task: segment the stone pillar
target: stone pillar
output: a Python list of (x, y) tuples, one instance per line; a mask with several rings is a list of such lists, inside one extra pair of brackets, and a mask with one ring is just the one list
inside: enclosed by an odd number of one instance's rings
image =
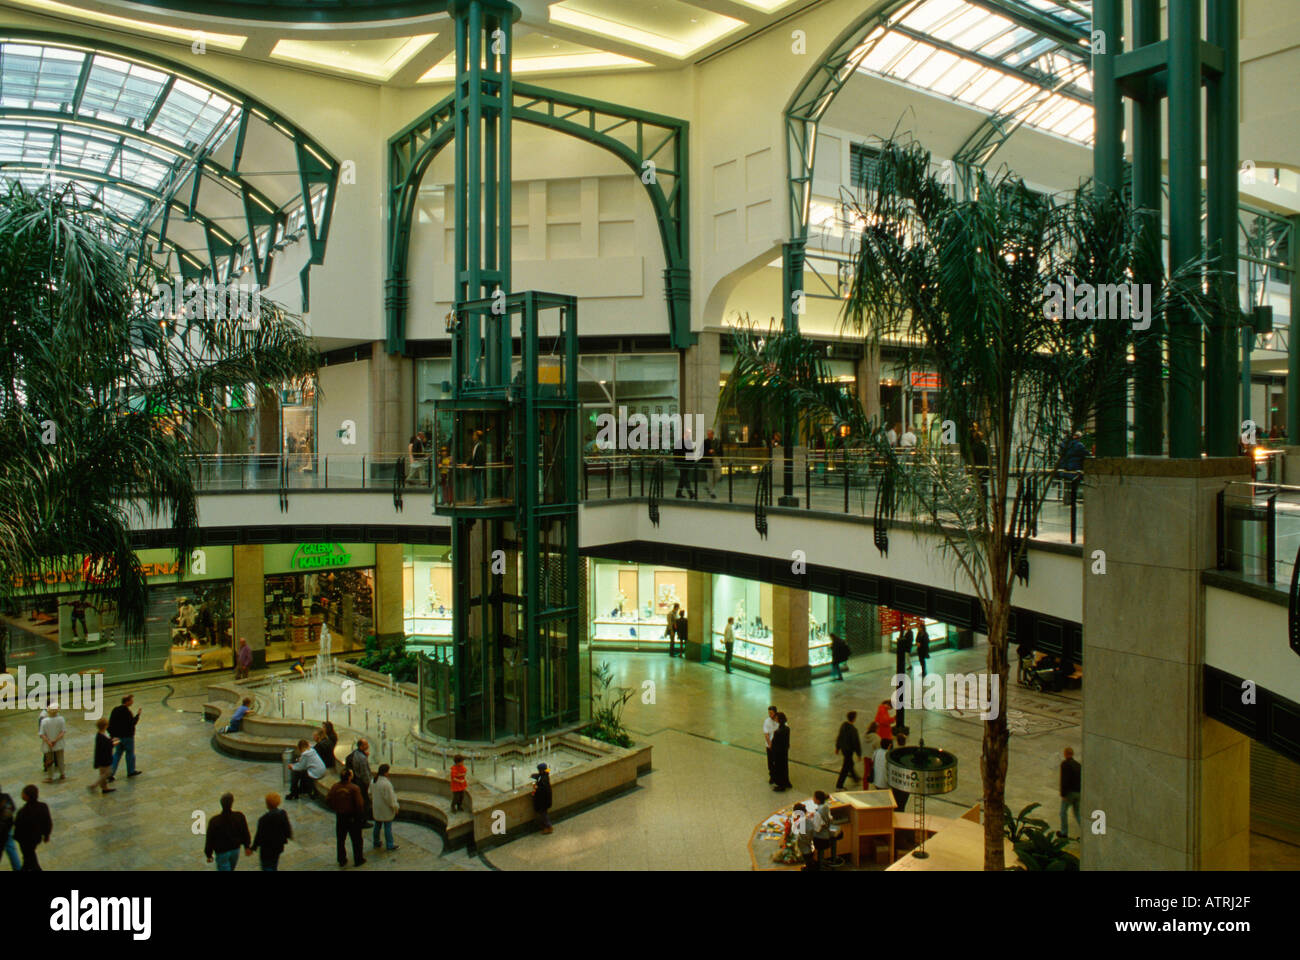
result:
[(266, 666), (264, 566), (262, 544), (233, 546), (233, 589), (234, 651), (238, 651), (240, 637), (246, 639), (253, 655), (253, 667), (262, 668)]
[[(1248, 480), (1251, 466), (1246, 458), (1179, 459), (1132, 458), (1091, 460), (1087, 466), (1083, 577), (1084, 619), (1082, 862), (1085, 869), (1180, 870), (1249, 869), (1249, 738), (1203, 715), (1205, 620), (1201, 571), (1215, 565), (1216, 494), (1230, 480)], [(1090, 832), (1093, 811), (1105, 814), (1105, 835)], [(1098, 550), (1105, 551), (1105, 574), (1093, 574)]]
[(414, 407), (413, 362), (408, 358), (387, 353), (383, 340), (372, 343), (370, 394), (372, 438), (370, 454), (392, 454), (405, 452), (411, 435), (414, 431)]
[(711, 656), (713, 641), (717, 639), (720, 650), (720, 639), (712, 636), (713, 615), (712, 610), (712, 574), (693, 571), (687, 571), (687, 594), (685, 607), (688, 621), (688, 634), (685, 646), (687, 659), (707, 663)]
[(258, 391), (256, 415), (258, 420), (257, 429), (256, 450), (251, 452), (278, 456), (281, 452), (282, 440), (280, 429), (280, 399), (277, 391), (270, 388), (262, 388)]
[(809, 663), (809, 596), (808, 591), (773, 585), (772, 616), (773, 663), (771, 668), (770, 681), (772, 686), (791, 689), (809, 686), (811, 682), (811, 669)]
[[(376, 544), (375, 549), (375, 571), (374, 578), (375, 634), (378, 642), (392, 641), (404, 638), (404, 626), (403, 569), (404, 551), (401, 544)], [(357, 642), (363, 642), (365, 638), (352, 638)]]
[(879, 349), (867, 346), (863, 356), (857, 360), (856, 379), (857, 397), (867, 417), (872, 417), (880, 414), (880, 376), (881, 366)]
[(720, 373), (720, 346), (721, 334), (717, 331), (706, 330), (699, 333), (697, 344), (684, 350), (680, 399), (680, 412), (684, 415), (702, 414), (704, 419), (705, 430), (713, 428), (717, 415)]

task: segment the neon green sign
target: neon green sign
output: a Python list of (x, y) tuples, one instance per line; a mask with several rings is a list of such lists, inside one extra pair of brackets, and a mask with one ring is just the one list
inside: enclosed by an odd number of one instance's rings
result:
[(299, 545), (295, 550), (290, 563), (291, 569), (304, 570), (313, 570), (348, 566), (351, 561), (351, 554), (345, 551), (340, 543), (305, 543)]

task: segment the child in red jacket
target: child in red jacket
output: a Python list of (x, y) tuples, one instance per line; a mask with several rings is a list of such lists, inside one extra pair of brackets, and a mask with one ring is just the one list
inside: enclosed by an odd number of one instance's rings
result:
[(467, 769), (464, 764), (464, 757), (457, 754), (454, 758), (454, 764), (450, 769), (450, 777), (452, 796), (451, 811), (461, 811), (467, 787)]

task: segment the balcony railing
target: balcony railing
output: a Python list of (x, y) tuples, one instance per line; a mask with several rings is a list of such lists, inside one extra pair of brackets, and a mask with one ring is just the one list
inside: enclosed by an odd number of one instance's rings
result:
[[(426, 489), (443, 506), (495, 505), (507, 501), (514, 470), (512, 464), (489, 464), (483, 467), (433, 462), (430, 458), (415, 459), (405, 453), (363, 454), (212, 455), (194, 458), (196, 482), (200, 493), (251, 491), (288, 493), (298, 491), (400, 491), (410, 495)], [(779, 449), (770, 456), (729, 456), (693, 462), (657, 453), (594, 454), (583, 457), (579, 496), (586, 501), (651, 497), (656, 463), (662, 468), (664, 502), (680, 499), (754, 506), (760, 482), (769, 485), (770, 502), (775, 504), (783, 484), (784, 462)], [(795, 491), (801, 510), (872, 518), (883, 462), (870, 456), (819, 451), (795, 452)], [(1059, 470), (1029, 476), (1029, 482), (1045, 492), (1044, 504), (1030, 535), (1040, 538), (1076, 543), (1081, 533), (1084, 487), (1079, 474)]]
[(1231, 482), (1218, 494), (1217, 569), (1241, 574), (1247, 578), (1282, 589), (1289, 588), (1300, 543), (1300, 487), (1269, 483)]

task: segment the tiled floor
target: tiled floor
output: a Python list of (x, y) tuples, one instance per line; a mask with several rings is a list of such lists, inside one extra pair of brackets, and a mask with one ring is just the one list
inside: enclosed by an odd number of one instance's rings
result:
[[(803, 691), (775, 691), (761, 678), (654, 654), (600, 653), (613, 667), (619, 684), (641, 690), (652, 680), (653, 697), (633, 697), (625, 718), (638, 739), (654, 744), (654, 768), (632, 791), (557, 822), (553, 835), (530, 834), (472, 858), (463, 851), (444, 855), (439, 835), (425, 826), (397, 823), (398, 852), (369, 854), (365, 869), (633, 869), (750, 869), (747, 843), (755, 825), (777, 808), (819, 789), (833, 789), (838, 769), (833, 740), (845, 711), (856, 708), (862, 728), (887, 692), (894, 659), (884, 653), (855, 658), (845, 682), (819, 681)], [(93, 722), (71, 715), (67, 759), (73, 774), (66, 783), (40, 786), (56, 820), (53, 843), (40, 852), (49, 869), (213, 869), (202, 859), (202, 838), (192, 832), (194, 810), (216, 813), (218, 796), (229, 788), (252, 823), (263, 810), (262, 797), (271, 788), (285, 793), (277, 765), (236, 760), (215, 752), (201, 711), (210, 678), (182, 678), (135, 687), (136, 703), (145, 710), (138, 737), (138, 758), (144, 776), (118, 779), (118, 792), (104, 797), (88, 792)], [(1014, 810), (1038, 801), (1047, 820), (1056, 823), (1058, 766), (1062, 748), (1070, 744), (1088, 772), (1080, 741), (1081, 700), (1077, 690), (1059, 695), (1031, 693), (1013, 683), (1008, 693), (1012, 735), (1007, 801)], [(956, 717), (933, 711), (909, 711), (913, 736), (957, 754), (959, 789), (929, 806), (935, 815), (953, 816), (980, 799), (979, 760), (982, 730), (976, 717)], [(281, 863), (285, 870), (336, 870), (332, 816), (315, 804), (286, 804), (297, 835)], [(0, 789), (15, 795), (25, 782), (41, 782), (34, 714), (0, 712)], [(792, 792), (778, 795), (768, 788), (760, 725), (770, 701), (790, 716)], [(1251, 849), (1260, 869), (1296, 869), (1298, 849), (1255, 837)], [(983, 649), (937, 653), (930, 665), (935, 672), (974, 672), (983, 666)], [(107, 706), (119, 701), (122, 688), (106, 690)]]
[[(112, 795), (95, 794), (85, 788), (94, 778), (90, 764), (95, 723), (75, 712), (68, 714), (67, 781), (43, 784), (34, 713), (0, 711), (0, 789), (16, 798), (25, 783), (35, 783), (51, 809), (54, 825), (51, 843), (38, 848), (42, 866), (51, 870), (186, 870), (215, 869), (204, 860), (202, 830), (194, 834), (195, 812), (218, 813), (218, 797), (228, 789), (236, 795), (236, 809), (246, 814), (252, 831), (265, 808), (263, 797), (271, 790), (287, 794), (279, 765), (242, 761), (219, 754), (211, 745), (212, 725), (203, 719), (202, 707), (211, 678), (184, 678), (134, 687), (135, 707), (144, 709), (136, 743), (140, 776), (127, 779), (124, 759)], [(440, 836), (425, 826), (399, 822), (393, 827), (399, 851), (368, 853), (364, 870), (488, 869), (484, 864), (461, 853), (443, 856)], [(301, 802), (285, 802), (295, 834), (279, 865), (285, 870), (336, 870), (333, 815), (317, 804)], [(121, 700), (122, 687), (105, 690), (105, 712)], [(257, 869), (257, 854), (241, 860), (240, 869)]]

